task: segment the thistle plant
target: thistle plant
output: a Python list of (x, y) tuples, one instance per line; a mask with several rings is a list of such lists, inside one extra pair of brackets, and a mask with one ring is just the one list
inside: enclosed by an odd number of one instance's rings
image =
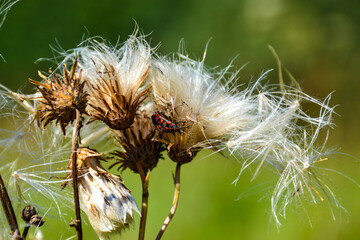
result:
[[(2, 110), (5, 114), (16, 105), (15, 113), (26, 117), (28, 123), (20, 136), (2, 146), (2, 151), (23, 147), (25, 136), (30, 136), (37, 141), (41, 151), (34, 155), (27, 167), (14, 168), (11, 178), (17, 190), (17, 196), (23, 204), (31, 202), (31, 188), (53, 202), (61, 215), (61, 201), (69, 203), (73, 197), (76, 219), (70, 223), (77, 229), (77, 238), (82, 239), (82, 220), (80, 214), (80, 204), (90, 223), (100, 239), (112, 239), (119, 235), (133, 223), (135, 211), (140, 214), (139, 239), (145, 239), (149, 193), (150, 172), (169, 157), (176, 165), (174, 180), (175, 189), (173, 203), (169, 214), (155, 239), (161, 239), (177, 210), (180, 193), (180, 171), (183, 164), (191, 164), (201, 150), (208, 149), (215, 154), (228, 154), (243, 165), (239, 174), (254, 164), (254, 179), (266, 165), (276, 168), (279, 179), (271, 196), (271, 209), (276, 223), (280, 223), (291, 200), (307, 196), (315, 203), (327, 197), (332, 200), (335, 194), (318, 176), (313, 166), (317, 162), (326, 160), (328, 152), (323, 142), (316, 148), (317, 139), (321, 132), (332, 126), (333, 107), (329, 106), (330, 96), (320, 101), (304, 93), (290, 74), (292, 86), (285, 85), (282, 74), (283, 68), (278, 60), (280, 84), (270, 85), (266, 80), (268, 72), (263, 73), (259, 78), (246, 86), (238, 82), (239, 71), (231, 72), (231, 66), (221, 70), (211, 69), (205, 65), (205, 57), (200, 60), (190, 59), (184, 52), (165, 57), (159, 55), (147, 42), (144, 36), (137, 36), (137, 31), (122, 44), (112, 45), (101, 39), (91, 38), (75, 48), (61, 53), (63, 60), (57, 69), (62, 69), (61, 73), (50, 71), (48, 76), (40, 72), (41, 81), (30, 80), (37, 88), (37, 93), (26, 95), (14, 92), (1, 85)], [(142, 191), (140, 212), (135, 200), (119, 173), (129, 170), (140, 176)], [(303, 102), (309, 102), (321, 108), (318, 116), (312, 117), (302, 109)], [(13, 233), (18, 231), (8, 207), (6, 202), (3, 207)], [(72, 194), (65, 188), (71, 181), (73, 189)], [(38, 224), (43, 220), (35, 216)], [(68, 72), (69, 64), (73, 65)]]

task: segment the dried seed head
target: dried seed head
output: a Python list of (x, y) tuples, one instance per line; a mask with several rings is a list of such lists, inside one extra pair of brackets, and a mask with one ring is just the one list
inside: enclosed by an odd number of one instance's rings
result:
[(38, 90), (42, 95), (36, 111), (35, 118), (40, 126), (40, 122), (44, 122), (44, 127), (46, 127), (50, 122), (54, 120), (59, 123), (65, 136), (65, 127), (76, 118), (76, 109), (85, 114), (85, 110), (87, 101), (87, 94), (84, 90), (84, 81), (82, 81), (82, 70), (76, 73), (77, 61), (76, 59), (69, 74), (65, 66), (63, 69), (63, 77), (58, 74), (53, 74), (52, 77), (46, 77), (39, 72), (39, 76), (45, 80), (45, 83), (39, 82), (29, 79), (30, 82), (36, 85)]
[[(187, 119), (192, 113), (191, 109), (185, 104), (180, 105), (175, 107), (168, 108), (161, 104), (157, 104), (159, 110), (157, 114), (153, 115), (153, 124), (158, 130), (155, 139), (166, 144), (169, 155), (172, 160), (178, 163), (184, 164), (190, 162), (196, 155), (200, 150), (202, 148), (197, 146), (198, 143), (204, 140), (203, 134), (199, 125)], [(165, 110), (167, 114), (162, 114)]]
[[(77, 151), (77, 165), (79, 176), (79, 188), (83, 209), (87, 215), (92, 226), (99, 236), (101, 238), (107, 238), (112, 235), (119, 235), (129, 224), (133, 222), (133, 210), (140, 214), (135, 201), (130, 192), (125, 186), (121, 178), (106, 171), (100, 164), (100, 160), (106, 160), (103, 156), (94, 150), (86, 148), (79, 148)], [(70, 171), (72, 167), (71, 159), (68, 166)], [(70, 178), (71, 174), (67, 177)]]
[(27, 206), (22, 210), (21, 214), (21, 218), (26, 222), (30, 222), (30, 220), (32, 216), (37, 214), (35, 207), (29, 205)]
[(84, 79), (86, 80), (89, 93), (89, 107), (87, 110), (93, 121), (98, 120), (105, 122), (111, 128), (117, 130), (122, 130), (128, 128), (133, 123), (135, 116), (140, 104), (144, 101), (151, 86), (145, 86), (144, 82), (147, 77), (149, 70), (151, 54), (151, 49), (143, 37), (138, 37), (132, 36), (121, 46), (112, 46), (105, 43), (101, 43), (91, 40), (88, 46), (78, 48), (77, 51), (79, 55), (79, 64), (84, 71)]
[[(170, 148), (168, 148), (169, 157), (175, 162), (183, 164), (192, 161), (193, 159), (196, 155), (201, 149), (201, 148), (191, 147), (187, 146), (192, 144), (191, 143), (184, 141), (180, 136), (180, 139), (177, 141), (181, 144), (177, 144), (170, 146)], [(183, 146), (182, 144), (183, 142), (184, 144)]]
[(150, 74), (150, 78), (153, 88), (153, 97), (157, 107), (156, 113), (164, 121), (155, 122), (155, 126), (159, 129), (156, 139), (167, 144), (170, 158), (177, 163), (186, 163), (191, 161), (199, 151), (200, 149), (205, 148), (216, 149), (212, 143), (220, 140), (227, 132), (227, 125), (222, 124), (218, 119), (223, 119), (223, 107), (229, 97), (224, 92), (223, 88), (204, 67), (203, 62), (197, 62), (186, 58), (185, 60), (171, 60), (164, 58), (154, 62)]
[[(129, 128), (134, 121), (135, 116), (140, 104), (145, 100), (147, 92), (149, 91), (150, 87), (146, 88), (138, 93), (137, 92), (138, 88), (126, 93), (120, 83), (115, 69), (110, 65), (108, 70), (109, 74), (109, 79), (100, 78), (98, 84), (96, 85), (89, 84), (90, 101), (89, 104), (92, 108), (89, 112), (93, 120), (99, 120), (103, 121), (111, 128), (117, 130), (121, 130)], [(139, 80), (139, 87), (146, 78), (148, 71), (148, 69)]]
[(155, 130), (151, 121), (151, 114), (150, 114), (152, 106), (148, 104), (146, 107), (141, 109), (136, 116), (134, 122), (131, 127), (125, 130), (119, 131), (114, 131), (115, 138), (120, 144), (123, 147), (123, 151), (117, 151), (113, 154), (121, 158), (110, 167), (120, 164), (119, 169), (126, 170), (124, 169), (129, 168), (136, 173), (138, 173), (137, 162), (142, 168), (145, 173), (149, 170), (155, 168), (159, 160), (163, 158), (161, 152), (165, 150), (164, 144), (153, 139), (155, 134)]

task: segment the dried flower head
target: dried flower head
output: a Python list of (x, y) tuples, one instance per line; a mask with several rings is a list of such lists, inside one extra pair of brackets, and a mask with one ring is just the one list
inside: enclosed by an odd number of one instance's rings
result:
[[(77, 151), (77, 165), (79, 177), (78, 181), (79, 185), (79, 189), (81, 196), (82, 207), (87, 215), (92, 226), (101, 239), (107, 239), (113, 235), (118, 235), (133, 222), (133, 210), (139, 213), (139, 211), (135, 201), (130, 192), (122, 182), (121, 178), (106, 171), (100, 164), (100, 160), (106, 160), (103, 156), (94, 150), (87, 148), (79, 148)], [(68, 167), (71, 171), (72, 164), (70, 160)], [(69, 174), (68, 179), (71, 178), (71, 174)]]
[[(170, 157), (174, 161), (180, 163), (185, 163), (191, 161), (200, 149), (205, 148), (216, 150), (219, 145), (233, 129), (238, 129), (251, 120), (251, 113), (254, 99), (250, 96), (246, 98), (247, 94), (242, 94), (232, 95), (228, 87), (236, 79), (234, 74), (224, 86), (221, 82), (227, 70), (217, 73), (212, 73), (205, 68), (204, 61), (197, 62), (181, 55), (179, 60), (160, 59), (154, 62), (150, 75), (153, 88), (153, 96), (157, 109), (155, 117), (155, 125), (158, 125), (159, 130), (158, 140), (167, 144)], [(172, 130), (166, 130), (169, 125)], [(166, 131), (161, 131), (163, 127)]]
[(90, 41), (90, 45), (76, 49), (76, 53), (79, 54), (79, 64), (84, 71), (84, 78), (88, 84), (89, 94), (89, 105), (88, 112), (93, 120), (100, 120), (104, 122), (111, 128), (117, 130), (127, 129), (133, 122), (139, 106), (145, 99), (150, 87), (143, 85), (149, 71), (149, 63), (151, 55), (151, 49), (142, 37), (137, 38), (132, 36), (121, 46), (112, 46), (94, 41)]
[(120, 130), (114, 131), (115, 138), (119, 142), (123, 149), (123, 151), (117, 151), (113, 154), (121, 158), (110, 167), (120, 164), (119, 169), (126, 170), (124, 169), (129, 168), (134, 172), (138, 173), (138, 168), (137, 164), (142, 167), (145, 174), (148, 170), (152, 170), (157, 164), (160, 158), (162, 160), (162, 156), (161, 152), (165, 150), (164, 144), (153, 139), (155, 134), (155, 130), (151, 121), (152, 104), (148, 104), (148, 105), (140, 109), (137, 114), (134, 122), (131, 127), (125, 130)]
[(63, 77), (58, 74), (54, 74), (50, 77), (45, 76), (39, 72), (39, 76), (45, 80), (45, 83), (39, 82), (29, 79), (30, 82), (36, 85), (38, 90), (42, 95), (36, 111), (35, 118), (40, 126), (40, 122), (44, 122), (44, 127), (46, 127), (50, 122), (54, 120), (59, 123), (65, 136), (65, 129), (68, 124), (74, 121), (76, 114), (76, 109), (85, 114), (85, 110), (87, 101), (87, 94), (84, 90), (85, 81), (82, 81), (82, 72), (81, 70), (76, 74), (77, 60), (73, 64), (69, 75), (65, 65), (63, 69)]

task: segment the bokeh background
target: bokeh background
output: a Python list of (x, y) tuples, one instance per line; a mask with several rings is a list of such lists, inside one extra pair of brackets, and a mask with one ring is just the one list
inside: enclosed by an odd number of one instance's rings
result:
[[(100, 1), (86, 0), (68, 1), (22, 0), (13, 7), (0, 30), (0, 52), (6, 62), (0, 60), (0, 83), (14, 90), (30, 93), (33, 89), (26, 79), (39, 79), (37, 71), (56, 67), (53, 63), (45, 61), (34, 64), (38, 58), (54, 56), (48, 44), (59, 42), (64, 49), (76, 47), (84, 35), (101, 36), (114, 43), (125, 40), (134, 30), (136, 21), (153, 47), (159, 45), (158, 54), (168, 54), (178, 50), (180, 40), (184, 39), (189, 56), (195, 59), (201, 59), (208, 41), (206, 64), (211, 67), (225, 67), (236, 57), (233, 63), (236, 69), (248, 64), (240, 73), (239, 82), (246, 83), (260, 75), (263, 71), (276, 68), (276, 63), (267, 45), (271, 44), (277, 51), (283, 63), (297, 79), (306, 93), (323, 100), (332, 91), (331, 105), (336, 105), (335, 128), (330, 131), (329, 148), (336, 147), (338, 154), (334, 154), (329, 160), (321, 163), (321, 167), (334, 169), (345, 175), (326, 172), (325, 177), (330, 179), (337, 194), (346, 211), (335, 208), (332, 216), (327, 201), (317, 206), (305, 205), (307, 214), (292, 204), (282, 226), (278, 229), (271, 221), (270, 204), (271, 186), (276, 178), (272, 171), (264, 171), (255, 181), (250, 182), (252, 171), (247, 171), (236, 186), (231, 184), (238, 174), (240, 166), (234, 159), (215, 156), (205, 159), (201, 157), (183, 167), (180, 204), (174, 219), (165, 234), (164, 239), (333, 239), (360, 239), (360, 189), (350, 179), (360, 182), (359, 146), (360, 88), (360, 1), (258, 0), (210, 0), (204, 1), (194, 0), (172, 1), (159, 0), (149, 1)], [(166, 159), (153, 171), (150, 189), (150, 204), (146, 238), (154, 239), (172, 203), (173, 186), (171, 173), (176, 166)], [(42, 229), (46, 239), (66, 239), (74, 234), (74, 230), (55, 219), (49, 219)], [(126, 170), (122, 175), (139, 203), (141, 195), (139, 179)], [(136, 217), (136, 225), (124, 234), (124, 239), (136, 239), (139, 219)], [(85, 229), (85, 239), (96, 239), (94, 231), (87, 225)], [(277, 72), (269, 73), (269, 79), (277, 80)], [(249, 190), (251, 194), (238, 200), (238, 196)], [(261, 188), (263, 182), (271, 183)]]

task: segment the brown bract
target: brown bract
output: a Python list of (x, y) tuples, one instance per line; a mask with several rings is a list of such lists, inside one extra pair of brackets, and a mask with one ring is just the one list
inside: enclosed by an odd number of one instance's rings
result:
[(137, 163), (143, 168), (144, 173), (155, 168), (159, 160), (163, 158), (161, 152), (165, 150), (164, 144), (160, 142), (154, 141), (155, 130), (152, 123), (151, 119), (151, 115), (145, 110), (140, 110), (136, 116), (134, 122), (131, 127), (125, 130), (121, 130), (114, 131), (115, 138), (120, 144), (123, 148), (123, 151), (117, 151), (113, 154), (119, 157), (119, 160), (110, 166), (121, 165), (117, 168), (124, 170), (127, 168), (129, 168), (136, 173), (138, 173)]
[(39, 76), (45, 80), (45, 82), (39, 82), (29, 79), (29, 81), (37, 86), (37, 90), (42, 94), (42, 98), (40, 100), (35, 114), (35, 118), (40, 126), (40, 123), (43, 123), (45, 127), (54, 120), (59, 123), (65, 136), (65, 129), (68, 124), (74, 121), (76, 117), (76, 109), (85, 114), (85, 110), (87, 101), (87, 94), (84, 90), (84, 81), (82, 81), (82, 72), (81, 70), (76, 73), (77, 61), (76, 59), (69, 74), (65, 66), (63, 69), (63, 76), (54, 73), (50, 78), (45, 76), (39, 72)]
[(162, 115), (172, 122), (177, 124), (178, 127), (181, 127), (181, 131), (177, 132), (158, 132), (155, 138), (157, 141), (165, 143), (167, 146), (168, 153), (170, 158), (175, 162), (182, 164), (190, 162), (194, 158), (201, 148), (198, 144), (202, 141), (204, 141), (204, 135), (201, 127), (191, 119), (196, 119), (197, 116), (187, 104), (183, 102), (177, 106), (168, 107), (168, 104), (165, 104), (158, 101), (157, 104), (158, 109), (158, 113)]
[(89, 106), (91, 107), (88, 111), (93, 121), (96, 120), (100, 120), (106, 123), (111, 128), (115, 130), (122, 130), (130, 127), (134, 120), (135, 116), (140, 104), (146, 99), (146, 95), (152, 86), (150, 86), (138, 92), (140, 87), (146, 78), (149, 71), (149, 69), (138, 79), (136, 79), (136, 84), (131, 88), (127, 88), (127, 86), (122, 86), (121, 83), (119, 74), (115, 68), (111, 65), (104, 65), (105, 71), (98, 73), (97, 84), (89, 84)]
[(188, 107), (183, 106), (171, 108), (162, 108), (160, 104), (157, 107), (168, 114), (163, 114), (160, 110), (158, 113), (177, 125), (177, 127), (182, 129), (179, 131), (172, 131), (170, 132), (158, 131), (154, 139), (165, 144), (166, 144), (168, 153), (170, 158), (175, 162), (183, 164), (191, 161), (196, 155), (201, 148), (197, 146), (200, 136), (203, 140), (203, 135), (199, 126), (190, 120), (186, 120), (186, 116), (190, 116), (190, 112), (184, 112), (184, 108), (188, 110)]
[(189, 144), (190, 143), (185, 140), (183, 140), (183, 136), (179, 136), (178, 140), (174, 140), (175, 144), (169, 144), (168, 147), (168, 153), (170, 158), (175, 162), (182, 164), (187, 163), (193, 160), (193, 159), (196, 155), (201, 149), (196, 147), (188, 146)]
[[(139, 212), (135, 201), (130, 192), (125, 186), (120, 176), (115, 175), (108, 172), (101, 166), (100, 161), (107, 160), (104, 156), (94, 150), (87, 148), (77, 148), (77, 159), (78, 177), (79, 189), (83, 209), (87, 215), (92, 226), (99, 236), (103, 239), (107, 239), (114, 235), (120, 234), (129, 224), (133, 222), (133, 210)], [(67, 168), (72, 171), (72, 160), (71, 159)], [(71, 172), (67, 175), (67, 180), (72, 178)], [(65, 187), (68, 181), (66, 181), (62, 186)]]
[[(102, 174), (107, 175), (111, 175), (113, 174), (107, 172), (100, 164), (100, 161), (106, 161), (106, 159), (103, 155), (99, 153), (94, 150), (87, 148), (78, 148), (76, 152), (77, 152), (77, 164), (79, 183), (80, 185), (82, 180), (81, 176), (88, 173), (90, 168), (97, 172), (97, 175)], [(68, 166), (68, 170), (72, 170), (72, 160), (70, 159)], [(71, 172), (67, 175), (67, 179), (71, 179), (72, 177)], [(120, 177), (114, 175), (115, 177), (121, 181), (122, 181)], [(61, 185), (64, 187), (66, 186), (67, 182), (65, 182)]]

